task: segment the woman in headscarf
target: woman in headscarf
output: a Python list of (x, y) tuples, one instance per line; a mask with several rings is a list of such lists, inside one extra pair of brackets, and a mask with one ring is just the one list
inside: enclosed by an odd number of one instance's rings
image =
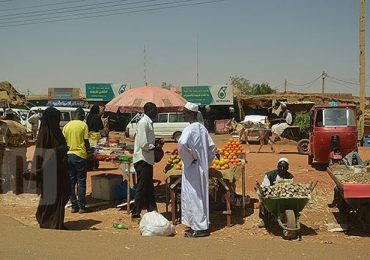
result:
[(36, 165), (36, 177), (38, 185), (38, 191), (41, 195), (39, 205), (36, 214), (36, 218), (41, 228), (54, 229), (67, 229), (64, 225), (65, 208), (70, 196), (70, 181), (68, 173), (68, 167), (67, 154), (68, 148), (66, 142), (59, 125), (61, 115), (59, 111), (53, 107), (49, 107), (45, 111), (41, 119), (41, 123), (38, 136), (34, 158)]
[(86, 122), (88, 126), (89, 131), (95, 132), (99, 132), (99, 131), (104, 129), (104, 126), (101, 118), (99, 114), (99, 106), (97, 105), (93, 105), (91, 108), (89, 113), (86, 119)]

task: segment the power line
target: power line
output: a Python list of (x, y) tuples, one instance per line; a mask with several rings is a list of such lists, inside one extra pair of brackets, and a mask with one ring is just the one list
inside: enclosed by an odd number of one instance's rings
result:
[(328, 75), (327, 77), (334, 79), (338, 81), (340, 81), (344, 83), (355, 85), (359, 85), (359, 83), (356, 83), (343, 80), (339, 79), (335, 77), (330, 76)]
[[(12, 15), (8, 18), (3, 15), (0, 19), (1, 20), (6, 20), (7, 22), (4, 23), (23, 22), (25, 22), (37, 20), (43, 20), (48, 19), (57, 18), (61, 16), (63, 17), (80, 15), (104, 12), (121, 10), (122, 9), (104, 10), (99, 10), (101, 9), (115, 7), (119, 6), (134, 5), (150, 2), (154, 2), (159, 0), (143, 0), (145, 1), (141, 1), (133, 3), (122, 3), (118, 4), (108, 5), (97, 7), (78, 8), (74, 10), (67, 10), (61, 11), (61, 10), (53, 12), (47, 11), (43, 13), (42, 12), (44, 11), (36, 12), (36, 14), (25, 15), (20, 17), (16, 17), (16, 15)], [(20, 19), (30, 17), (34, 17), (47, 16), (50, 15), (59, 15), (59, 16), (40, 18), (34, 19), (30, 19), (18, 20)], [(74, 14), (68, 14), (64, 15), (62, 14), (68, 13), (72, 13), (80, 11), (96, 10), (97, 9), (100, 11), (90, 12), (85, 12)], [(76, 8), (74, 7), (70, 7), (66, 8), (61, 8), (63, 9), (67, 9)], [(146, 6), (138, 6), (136, 7), (132, 7), (135, 8), (144, 7)], [(190, 1), (196, 1), (194, 0), (185, 0), (185, 2)], [(123, 2), (121, 1), (113, 1), (116, 2)], [(9, 21), (10, 20), (17, 20), (15, 21)], [(125, 2), (128, 0), (122, 0)], [(164, 4), (168, 4), (166, 3), (161, 3)]]
[(289, 81), (287, 82), (290, 83), (290, 85), (298, 87), (301, 87), (309, 85), (313, 83), (322, 77), (321, 73), (319, 76), (312, 80), (306, 83), (302, 84), (295, 84)]
[[(14, 17), (21, 16), (21, 18), (31, 16), (41, 15), (47, 13), (51, 13), (61, 11), (63, 10), (67, 12), (71, 9), (77, 9), (75, 10), (82, 9), (87, 7), (91, 7), (95, 6), (96, 8), (100, 8), (97, 6), (106, 5), (118, 3), (127, 2), (130, 0), (114, 0), (116, 1), (111, 1), (101, 2), (97, 3), (71, 6), (57, 8), (41, 10), (30, 11), (17, 13), (9, 14), (3, 14), (2, 17), (10, 17), (10, 18)], [(159, 1), (157, 0), (151, 0), (154, 1)], [(136, 2), (132, 3), (130, 4), (136, 4), (134, 3)]]
[[(44, 4), (31, 6), (19, 7), (9, 8), (0, 10), (0, 12), (4, 12), (16, 10), (33, 9), (46, 6), (50, 6), (61, 5), (70, 3), (83, 2), (88, 0), (73, 0), (71, 1), (66, 1), (54, 3)], [(0, 1), (0, 3), (3, 2), (9, 2), (12, 0), (9, 0), (5, 1)]]
[(336, 84), (346, 87), (348, 89), (354, 90), (354, 88), (352, 87), (350, 87), (344, 84), (339, 81), (337, 81), (332, 77), (327, 76), (329, 77), (327, 78)]
[[(37, 24), (41, 24), (53, 22), (57, 22), (73, 20), (79, 20), (93, 18), (117, 15), (135, 13), (139, 13), (151, 11), (168, 9), (175, 8), (191, 6), (202, 5), (216, 3), (225, 1), (227, 0), (212, 0), (200, 2), (190, 3), (188, 2), (196, 0), (188, 0), (186, 1), (180, 1), (165, 3), (161, 3), (144, 6), (128, 8), (123, 8), (107, 11), (100, 11), (98, 15), (89, 15), (98, 12), (87, 12), (81, 15), (85, 15), (87, 16), (68, 18), (58, 19), (54, 19), (55, 17), (44, 18), (38, 19), (34, 19), (37, 21), (31, 22), (25, 21), (23, 22), (15, 21), (7, 23), (0, 23), (0, 27), (4, 28), (7, 27), (11, 27), (28, 25)], [(124, 12), (115, 12), (111, 13), (101, 14), (103, 12), (110, 12), (120, 10), (124, 10), (135, 9), (135, 8), (139, 10), (128, 11)], [(159, 6), (161, 7), (149, 8), (153, 6)], [(46, 19), (50, 19), (51, 20), (41, 21)], [(184, 4), (178, 4), (182, 2)]]

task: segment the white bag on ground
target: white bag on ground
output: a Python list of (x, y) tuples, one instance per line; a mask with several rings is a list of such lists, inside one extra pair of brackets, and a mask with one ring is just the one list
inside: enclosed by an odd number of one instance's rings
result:
[(139, 228), (142, 236), (167, 236), (175, 234), (175, 227), (164, 217), (159, 213), (155, 211), (154, 211), (144, 214), (140, 222)]

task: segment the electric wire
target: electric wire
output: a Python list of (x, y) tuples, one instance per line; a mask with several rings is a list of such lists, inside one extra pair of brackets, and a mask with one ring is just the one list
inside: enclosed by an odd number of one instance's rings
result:
[[(50, 9), (31, 11), (24, 12), (9, 14), (2, 14), (2, 17), (14, 17), (21, 16), (21, 18), (34, 16), (41, 15), (45, 13), (50, 13), (62, 11), (68, 12), (68, 10), (72, 9), (72, 11), (87, 8), (94, 8), (92, 7), (99, 8), (101, 5), (103, 9), (106, 6), (110, 6), (110, 4), (122, 3), (123, 2), (127, 2), (130, 0), (117, 0), (113, 1), (108, 1), (96, 3), (80, 5), (62, 7)], [(131, 2), (131, 4), (135, 4), (135, 2)], [(151, 0), (154, 1), (160, 1), (158, 0)]]
[(309, 85), (313, 83), (319, 79), (320, 79), (322, 75), (319, 75), (319, 76), (312, 80), (306, 83), (302, 84), (295, 84), (289, 81), (286, 82), (289, 83), (290, 83), (290, 85), (298, 87), (301, 87)]
[[(2, 9), (1, 8), (0, 13), (3, 12), (11, 11), (16, 10), (33, 9), (41, 7), (50, 6), (63, 5), (71, 3), (82, 2), (89, 1), (87, 0), (73, 0), (71, 1), (66, 1), (54, 3), (44, 4), (29, 6), (22, 7), (18, 7)], [(5, 1), (0, 1), (0, 3), (3, 2), (7, 2)]]
[(342, 80), (332, 76), (327, 75), (328, 78), (331, 78), (338, 81), (349, 84), (355, 85), (359, 85), (359, 83), (356, 83), (348, 81)]
[[(118, 6), (135, 5), (145, 3), (159, 1), (157, 0), (142, 0), (144, 1), (140, 1), (132, 3), (126, 3), (114, 4), (105, 6), (97, 7), (91, 7), (76, 9), (75, 10), (63, 11), (48, 12), (36, 14), (27, 15), (19, 17), (17, 17), (13, 15), (9, 18), (5, 17), (4, 16), (0, 17), (0, 21), (3, 20), (7, 20), (9, 24), (10, 23), (15, 22), (26, 22), (35, 20), (50, 19), (54, 18), (71, 16), (88, 14), (111, 11), (122, 10), (116, 8), (112, 10), (101, 10), (100, 12), (100, 9), (116, 7)], [(18, 20), (20, 19), (30, 17), (35, 17), (46, 16), (48, 15), (56, 15), (58, 16), (44, 18), (32, 19)], [(68, 13), (72, 13), (82, 11), (95, 10), (99, 8), (99, 11), (91, 12), (85, 12), (74, 14), (68, 14), (64, 15), (62, 14)], [(179, 2), (183, 2), (194, 1), (196, 0), (183, 0)], [(169, 2), (165, 3), (161, 3), (164, 4), (168, 4), (175, 3), (177, 2)], [(144, 6), (137, 6), (136, 8), (142, 7), (146, 7)], [(128, 0), (122, 0), (125, 2)], [(15, 21), (10, 21), (12, 20), (17, 20)], [(117, 2), (121, 2), (123, 1), (119, 1)], [(160, 5), (160, 2), (159, 4), (156, 5)], [(70, 7), (73, 8), (75, 7)]]
[[(87, 13), (83, 14), (86, 16), (59, 19), (49, 18), (50, 20), (43, 21), (39, 19), (33, 22), (19, 22), (13, 21), (13, 23), (5, 24), (7, 23), (0, 23), (1, 28), (9, 27), (22, 26), (36, 24), (41, 24), (53, 22), (57, 22), (75, 20), (79, 20), (93, 18), (111, 16), (124, 14), (139, 13), (151, 11), (161, 10), (175, 8), (191, 6), (202, 5), (216, 3), (225, 1), (227, 0), (212, 0), (200, 2), (190, 3), (188, 2), (196, 0), (188, 0), (186, 1), (180, 1), (168, 3), (163, 3), (138, 7), (135, 7), (139, 10), (125, 11), (127, 12), (118, 12), (102, 14), (100, 11), (98, 15), (91, 15), (92, 12)], [(117, 9), (117, 7), (114, 11), (121, 10), (125, 10), (132, 9), (134, 8), (125, 8)], [(157, 6), (160, 5), (160, 7), (148, 8), (147, 7)], [(184, 4), (178, 4), (182, 2)]]
[(328, 80), (336, 84), (346, 87), (347, 89), (354, 90), (354, 89), (355, 88), (351, 87), (348, 86), (343, 83), (340, 82), (342, 81), (337, 81), (337, 80), (331, 77), (328, 77)]

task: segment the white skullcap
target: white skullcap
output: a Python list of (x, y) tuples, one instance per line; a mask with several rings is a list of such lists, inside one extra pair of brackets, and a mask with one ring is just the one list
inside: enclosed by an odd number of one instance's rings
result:
[(280, 158), (278, 161), (278, 163), (283, 162), (287, 162), (285, 163), (289, 164), (289, 160), (288, 159), (283, 157), (284, 158)]
[(282, 102), (280, 102), (281, 106), (283, 107), (287, 107), (286, 103)]
[(187, 102), (184, 107), (188, 110), (195, 112), (198, 112), (198, 105), (195, 104), (190, 102)]

